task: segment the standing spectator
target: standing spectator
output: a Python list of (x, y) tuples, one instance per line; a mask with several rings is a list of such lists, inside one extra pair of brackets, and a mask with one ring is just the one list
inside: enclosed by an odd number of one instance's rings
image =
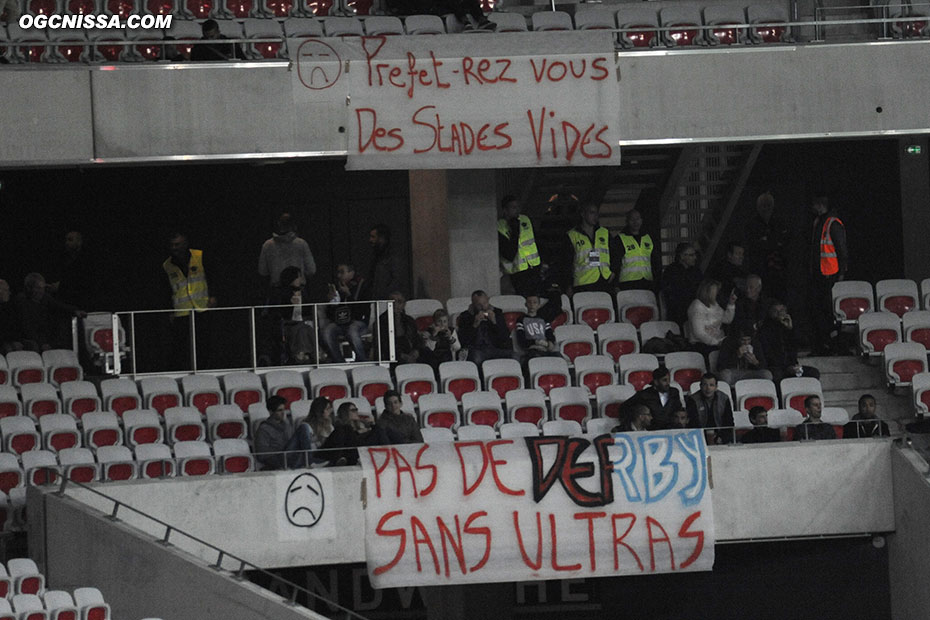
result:
[[(417, 362), (420, 354), (420, 337), (414, 319), (405, 312), (406, 299), (402, 293), (395, 291), (389, 295), (393, 303), (395, 360), (400, 364)], [(386, 362), (389, 358), (389, 333), (388, 314), (386, 310), (379, 318), (379, 332), (380, 360)]]
[(796, 338), (792, 319), (783, 303), (774, 300), (769, 307), (768, 314), (759, 332), (759, 341), (769, 370), (772, 374), (773, 380), (778, 384), (785, 377), (803, 377), (820, 378), (820, 373), (816, 368), (800, 364), (798, 360)]
[(740, 442), (746, 444), (780, 442), (781, 438), (780, 433), (777, 429), (769, 428), (768, 423), (767, 412), (763, 406), (754, 406), (749, 411), (749, 418), (753, 428), (741, 436)]
[(448, 311), (438, 308), (432, 315), (433, 322), (426, 331), (420, 333), (423, 340), (423, 347), (421, 351), (422, 361), (429, 364), (438, 375), (439, 364), (455, 360), (457, 354), (461, 347), (456, 330), (451, 327)]
[[(202, 250), (190, 249), (187, 237), (182, 233), (176, 232), (169, 236), (170, 248), (170, 256), (161, 264), (167, 276), (172, 305), (175, 311), (171, 321), (171, 328), (175, 367), (186, 370), (192, 367), (190, 356), (190, 312), (216, 307), (218, 301), (210, 293), (207, 277), (208, 265)], [(209, 329), (207, 316), (202, 314), (197, 316), (198, 336), (203, 332), (204, 338), (198, 337), (197, 353), (201, 360), (209, 347), (207, 345)], [(199, 362), (200, 368), (205, 365)]]
[(690, 427), (714, 429), (713, 434), (713, 443), (718, 444), (732, 443), (733, 439), (733, 431), (734, 421), (732, 409), (729, 399), (724, 395), (718, 392), (718, 379), (713, 373), (705, 373), (701, 378), (699, 391), (686, 397), (686, 405)]
[(795, 427), (794, 431), (796, 440), (813, 440), (836, 439), (836, 435), (833, 426), (822, 421), (822, 403), (820, 397), (816, 396), (808, 396), (804, 402), (806, 418), (803, 423)]
[(373, 257), (368, 278), (371, 289), (371, 298), (376, 301), (388, 299), (392, 292), (398, 291), (407, 294), (405, 272), (402, 261), (391, 244), (391, 230), (383, 224), (378, 224), (369, 231), (369, 242), (373, 250)]
[(649, 409), (652, 419), (652, 428), (661, 429), (670, 428), (673, 412), (683, 407), (678, 388), (670, 387), (670, 373), (667, 367), (661, 366), (654, 371), (651, 385), (638, 392), (621, 406), (621, 416), (625, 411), (628, 415), (636, 405), (644, 405)]
[(877, 417), (877, 404), (875, 398), (870, 394), (863, 394), (858, 401), (858, 411), (849, 422), (843, 428), (843, 438), (857, 438), (881, 436), (886, 437), (891, 435), (888, 425)]
[(735, 312), (736, 293), (731, 293), (725, 310), (718, 305), (717, 299), (721, 284), (715, 280), (705, 279), (699, 286), (696, 299), (693, 300), (688, 308), (688, 319), (686, 332), (691, 343), (696, 345), (697, 349), (706, 355), (710, 351), (716, 349), (723, 341), (725, 336), (723, 324), (730, 324), (733, 320)]
[(0, 353), (4, 354), (11, 351), (23, 350), (23, 345), (20, 341), (20, 331), (18, 318), (16, 308), (11, 300), (11, 291), (7, 281), (0, 279)]
[(732, 293), (744, 290), (746, 278), (750, 275), (743, 265), (745, 254), (744, 243), (735, 241), (728, 244), (726, 250), (726, 258), (709, 271), (709, 276), (719, 281), (721, 286), (718, 292), (718, 303), (722, 306)]
[(306, 282), (310, 282), (316, 271), (316, 265), (311, 251), (306, 241), (297, 236), (296, 226), (290, 213), (284, 212), (277, 219), (272, 237), (265, 241), (261, 248), (258, 265), (258, 274), (267, 279), (269, 288), (281, 284), (280, 275), (285, 268), (291, 266), (299, 269)]
[(643, 218), (640, 212), (634, 208), (627, 213), (625, 227), (618, 237), (619, 242), (616, 246), (616, 251), (611, 254), (611, 271), (617, 275), (620, 290), (640, 289), (655, 290), (655, 281), (661, 271), (661, 253), (656, 251), (651, 235), (642, 233)]
[(473, 362), (480, 368), (485, 360), (508, 358), (519, 360), (519, 355), (512, 350), (510, 333), (503, 312), (491, 306), (488, 295), (482, 290), (472, 292), (470, 308), (460, 314), (458, 321), (458, 333), (462, 345), (468, 348), (467, 360)]
[(73, 316), (84, 318), (87, 313), (69, 304), (64, 304), (46, 293), (46, 281), (40, 273), (29, 273), (24, 280), (24, 292), (18, 295), (15, 302), (18, 326), (24, 348), (39, 352), (56, 348), (64, 348), (70, 346), (70, 326), (67, 321)]
[(382, 429), (391, 444), (412, 443), (423, 443), (423, 438), (416, 418), (402, 411), (402, 402), (400, 394), (393, 390), (389, 390), (383, 395), (385, 410), (377, 417), (376, 428)]
[(531, 295), (526, 298), (526, 312), (517, 322), (515, 327), (517, 343), (527, 359), (542, 356), (551, 356), (556, 357), (560, 356), (556, 343), (554, 332), (549, 322), (537, 315), (540, 305), (539, 296)]
[(637, 404), (630, 407), (623, 416), (622, 422), (613, 428), (611, 432), (628, 432), (647, 431), (651, 429), (653, 417), (649, 407), (643, 404)]
[(783, 298), (786, 290), (786, 279), (784, 249), (788, 236), (787, 228), (777, 219), (773, 217), (775, 209), (775, 199), (770, 190), (759, 195), (756, 201), (756, 214), (748, 224), (746, 230), (746, 240), (748, 252), (747, 267), (751, 272), (759, 274), (765, 283), (765, 293), (769, 296)]
[(815, 216), (813, 226), (811, 248), (811, 266), (810, 309), (814, 319), (812, 338), (814, 355), (824, 355), (841, 350), (835, 340), (838, 336), (832, 304), (832, 287), (836, 282), (844, 280), (848, 265), (848, 257), (845, 226), (834, 210), (830, 208), (828, 198), (821, 193), (815, 196), (812, 202), (811, 209)]
[(762, 347), (751, 323), (745, 323), (739, 326), (739, 331), (727, 337), (721, 345), (717, 366), (722, 379), (728, 384), (733, 385), (738, 381), (745, 379), (765, 379), (772, 380), (772, 373), (768, 370)]
[(567, 291), (569, 295), (577, 292), (594, 291), (608, 292), (615, 276), (611, 270), (611, 245), (614, 245), (606, 228), (599, 225), (599, 207), (594, 204), (587, 204), (581, 208), (579, 225), (567, 231), (567, 237), (564, 241), (559, 268), (562, 270), (562, 289)]
[(312, 452), (321, 448), (326, 439), (333, 431), (332, 415), (333, 411), (332, 403), (325, 396), (312, 399), (308, 414), (304, 419), (296, 423), (296, 428), (286, 447), (288, 467), (292, 469), (303, 467), (309, 467), (312, 463), (322, 462), (324, 459), (313, 456)]
[(330, 322), (322, 329), (323, 339), (331, 359), (337, 363), (344, 363), (345, 359), (339, 343), (340, 336), (348, 339), (354, 351), (356, 363), (367, 361), (363, 337), (368, 331), (368, 321), (371, 304), (358, 302), (369, 301), (367, 280), (356, 275), (354, 265), (345, 263), (338, 265), (335, 284), (329, 284), (329, 301), (340, 305), (327, 307), (326, 311)]
[(752, 324), (755, 329), (759, 328), (766, 317), (767, 303), (762, 296), (763, 285), (762, 280), (758, 275), (750, 274), (746, 279), (744, 293), (737, 299), (735, 309), (734, 324), (739, 325), (746, 323)]
[(272, 310), (270, 314), (279, 316), (284, 346), (282, 363), (306, 364), (315, 358), (316, 349), (315, 332), (312, 318), (309, 313), (309, 306), (305, 305), (309, 297), (305, 280), (298, 267), (290, 266), (281, 271), (279, 285), (272, 287), (270, 299), (270, 305), (279, 307)]
[(687, 313), (690, 303), (696, 298), (698, 289), (703, 279), (703, 274), (697, 264), (697, 251), (691, 243), (680, 243), (676, 248), (675, 261), (662, 272), (661, 285), (661, 295), (667, 310), (668, 319), (675, 322), (681, 326), (687, 321)]
[(521, 213), (521, 204), (514, 195), (506, 195), (502, 201), (502, 217), (498, 221), (498, 243), (500, 262), (502, 271), (509, 276), (511, 284), (516, 294), (526, 297), (538, 294), (541, 284), (541, 261), (532, 223), (528, 217)]
[(56, 296), (60, 301), (83, 308), (99, 306), (99, 302), (96, 298), (97, 280), (97, 269), (91, 260), (83, 244), (83, 236), (81, 232), (72, 230), (67, 232), (64, 239), (64, 249), (53, 269), (53, 275), (49, 278), (54, 281), (49, 284), (48, 290)]
[(284, 453), (293, 435), (293, 429), (287, 417), (288, 411), (287, 402), (283, 397), (275, 395), (267, 399), (266, 406), (270, 416), (261, 422), (255, 432), (254, 439), (254, 450), (257, 460), (263, 465), (262, 470), (275, 470), (284, 469), (286, 461)]

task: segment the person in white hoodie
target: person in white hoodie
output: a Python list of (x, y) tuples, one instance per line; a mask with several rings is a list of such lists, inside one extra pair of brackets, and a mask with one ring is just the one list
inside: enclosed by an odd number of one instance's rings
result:
[(732, 323), (735, 312), (736, 295), (735, 290), (730, 292), (726, 311), (717, 302), (720, 286), (720, 282), (706, 278), (698, 288), (697, 297), (689, 306), (687, 314), (688, 318), (687, 327), (689, 341), (694, 344), (696, 349), (706, 354), (710, 351), (719, 347), (726, 335), (722, 325)]

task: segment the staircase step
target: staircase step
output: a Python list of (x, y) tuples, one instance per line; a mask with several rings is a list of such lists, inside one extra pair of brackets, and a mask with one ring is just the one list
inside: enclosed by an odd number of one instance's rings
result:
[(829, 372), (822, 373), (820, 379), (822, 386), (825, 391), (841, 390), (855, 390), (868, 389), (875, 390), (884, 388), (884, 382), (881, 376), (876, 373), (870, 372), (848, 372), (836, 373)]

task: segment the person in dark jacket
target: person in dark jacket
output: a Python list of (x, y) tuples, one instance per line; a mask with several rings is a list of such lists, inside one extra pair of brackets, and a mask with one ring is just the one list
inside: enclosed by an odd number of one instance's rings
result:
[(368, 276), (372, 300), (386, 300), (394, 291), (399, 291), (405, 295), (409, 294), (406, 285), (405, 270), (400, 258), (391, 243), (391, 231), (387, 226), (380, 224), (371, 229), (369, 235), (369, 241), (374, 253)]
[(730, 385), (734, 385), (737, 381), (745, 379), (772, 379), (772, 375), (766, 367), (766, 361), (761, 344), (755, 334), (755, 330), (751, 322), (740, 325), (737, 333), (727, 336), (721, 345), (717, 366), (721, 378)]
[(816, 368), (805, 365), (800, 365), (798, 360), (796, 338), (792, 319), (783, 303), (774, 300), (768, 310), (768, 314), (759, 331), (758, 337), (768, 368), (777, 384), (785, 377), (802, 377), (820, 378), (820, 373)]
[(46, 281), (40, 273), (30, 273), (24, 279), (24, 291), (17, 296), (14, 303), (17, 313), (17, 320), (24, 348), (39, 352), (55, 348), (70, 346), (70, 331), (68, 321), (73, 315), (83, 319), (87, 314), (73, 305), (62, 303), (46, 293)]
[(749, 418), (754, 427), (750, 430), (741, 436), (740, 441), (745, 444), (760, 443), (781, 442), (780, 432), (776, 429), (768, 427), (767, 411), (761, 406), (754, 406), (749, 411)]
[(513, 351), (510, 332), (502, 311), (491, 306), (488, 295), (482, 290), (475, 290), (471, 297), (472, 302), (468, 309), (460, 314), (458, 321), (458, 335), (462, 346), (468, 348), (467, 360), (473, 362), (480, 368), (484, 361), (490, 359), (503, 359), (507, 358), (519, 360), (519, 355)]
[(733, 431), (734, 421), (732, 409), (729, 399), (717, 389), (717, 377), (712, 373), (705, 373), (702, 377), (700, 383), (700, 390), (686, 398), (686, 404), (690, 428), (702, 428), (715, 429), (712, 433), (712, 441), (716, 444), (732, 443), (733, 439)]
[(666, 306), (668, 319), (675, 322), (681, 326), (687, 321), (687, 313), (689, 305), (697, 296), (697, 291), (704, 277), (701, 269), (697, 265), (697, 250), (691, 243), (681, 243), (676, 248), (675, 262), (664, 269), (661, 278), (661, 295)]
[(870, 394), (864, 394), (858, 400), (858, 413), (854, 415), (850, 422), (843, 426), (843, 438), (857, 438), (881, 436), (886, 437), (891, 435), (888, 425), (883, 421), (879, 419), (876, 413), (877, 405), (875, 398)]
[(267, 399), (266, 406), (270, 416), (261, 422), (255, 432), (254, 439), (254, 450), (257, 459), (262, 465), (262, 470), (278, 470), (286, 468), (285, 451), (293, 435), (293, 428), (287, 417), (287, 402), (283, 397), (275, 395)]
[[(240, 44), (220, 43), (199, 43), (192, 46), (191, 61), (217, 61), (235, 59), (245, 60), (246, 58)], [(209, 41), (216, 41), (229, 39), (221, 33), (218, 22), (212, 19), (208, 19), (201, 24), (202, 34), (202, 40)]]
[(630, 416), (634, 406), (644, 405), (650, 410), (652, 417), (652, 424), (651, 428), (659, 430), (669, 428), (671, 424), (673, 412), (684, 407), (678, 389), (670, 386), (670, 374), (668, 368), (661, 366), (653, 372), (653, 379), (650, 386), (642, 390), (626, 401), (621, 407), (621, 416)]
[(836, 434), (833, 426), (827, 423), (822, 421), (822, 413), (823, 409), (822, 402), (819, 396), (812, 395), (807, 397), (804, 402), (806, 418), (802, 424), (798, 425), (794, 428), (794, 440), (813, 440), (836, 439)]

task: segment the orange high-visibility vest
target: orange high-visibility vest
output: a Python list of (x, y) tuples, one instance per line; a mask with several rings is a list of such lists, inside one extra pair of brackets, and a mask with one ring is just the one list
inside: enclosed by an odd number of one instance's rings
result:
[(839, 272), (839, 265), (835, 246), (830, 235), (830, 229), (833, 223), (836, 222), (843, 226), (843, 222), (838, 217), (830, 216), (825, 221), (821, 232), (820, 247), (820, 268), (822, 275), (827, 276), (833, 275)]

